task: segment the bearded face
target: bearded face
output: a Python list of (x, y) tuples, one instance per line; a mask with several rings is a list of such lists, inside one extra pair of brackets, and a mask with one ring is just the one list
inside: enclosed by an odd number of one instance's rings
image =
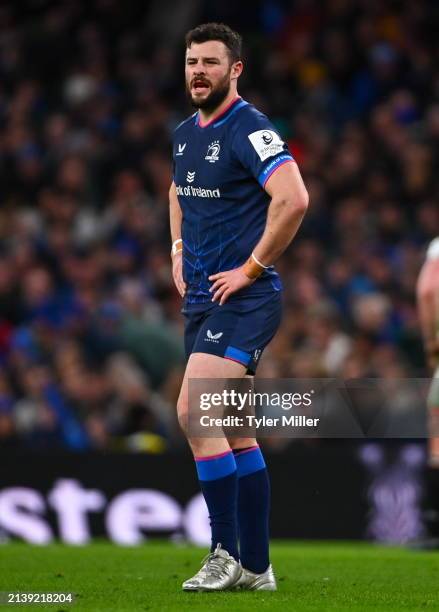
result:
[(230, 71), (220, 81), (214, 84), (204, 77), (195, 77), (189, 88), (187, 88), (187, 92), (190, 98), (191, 104), (196, 108), (203, 109), (210, 112), (216, 109), (226, 98), (230, 90)]
[(193, 43), (186, 53), (186, 67), (185, 71), (186, 81), (186, 91), (191, 103), (195, 107), (209, 112), (215, 110), (225, 99), (230, 92), (232, 67), (228, 50), (221, 41), (208, 41), (200, 44)]

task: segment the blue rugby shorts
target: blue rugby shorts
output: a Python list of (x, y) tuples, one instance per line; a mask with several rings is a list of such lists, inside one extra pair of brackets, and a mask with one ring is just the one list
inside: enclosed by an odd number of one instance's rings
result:
[(187, 360), (192, 353), (204, 353), (216, 355), (246, 365), (248, 374), (255, 374), (258, 363), (262, 353), (279, 328), (282, 312), (282, 291), (274, 291), (260, 295), (250, 295), (246, 296), (232, 295), (224, 305), (220, 306), (216, 303), (190, 304), (185, 304), (182, 310), (185, 320), (185, 347)]

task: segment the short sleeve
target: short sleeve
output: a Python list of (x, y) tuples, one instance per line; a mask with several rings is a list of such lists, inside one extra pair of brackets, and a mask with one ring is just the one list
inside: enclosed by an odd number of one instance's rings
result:
[(258, 181), (263, 188), (271, 175), (282, 165), (288, 162), (295, 161), (287, 146), (269, 120), (263, 116), (259, 117), (253, 117), (248, 121), (243, 122), (238, 127), (233, 139), (232, 148), (235, 155), (241, 163)]

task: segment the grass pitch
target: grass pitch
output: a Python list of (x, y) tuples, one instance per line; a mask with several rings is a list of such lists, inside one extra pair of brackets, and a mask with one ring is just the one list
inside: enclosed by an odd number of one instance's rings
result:
[(275, 593), (252, 592), (203, 594), (181, 592), (181, 582), (198, 570), (204, 551), (191, 547), (178, 547), (168, 543), (149, 543), (137, 548), (122, 548), (106, 543), (96, 543), (83, 547), (71, 547), (60, 545), (38, 547), (17, 543), (0, 546), (0, 591), (15, 592), (72, 592), (77, 596), (74, 604), (11, 606), (0, 606), (0, 609), (49, 610), (53, 612), (62, 610), (103, 612), (116, 611), (226, 611), (230, 612), (264, 610), (268, 611), (387, 610), (439, 610), (439, 552), (414, 552), (402, 549), (384, 548), (362, 543), (302, 543), (280, 542), (272, 545), (272, 559), (278, 579), (279, 591)]

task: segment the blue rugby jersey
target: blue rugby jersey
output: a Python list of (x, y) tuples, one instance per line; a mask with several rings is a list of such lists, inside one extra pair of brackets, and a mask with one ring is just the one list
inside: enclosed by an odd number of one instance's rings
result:
[[(197, 112), (175, 128), (173, 143), (174, 181), (183, 217), (182, 224), (183, 254), (183, 276), (187, 285), (186, 298), (187, 303), (202, 303), (211, 301), (209, 275), (239, 267), (246, 261), (263, 234), (270, 198), (263, 188), (273, 172), (281, 165), (292, 160), (292, 155), (266, 116), (241, 98), (237, 98), (222, 114), (203, 126)], [(240, 295), (258, 295), (282, 288), (278, 274), (271, 266), (250, 286), (240, 291)]]

